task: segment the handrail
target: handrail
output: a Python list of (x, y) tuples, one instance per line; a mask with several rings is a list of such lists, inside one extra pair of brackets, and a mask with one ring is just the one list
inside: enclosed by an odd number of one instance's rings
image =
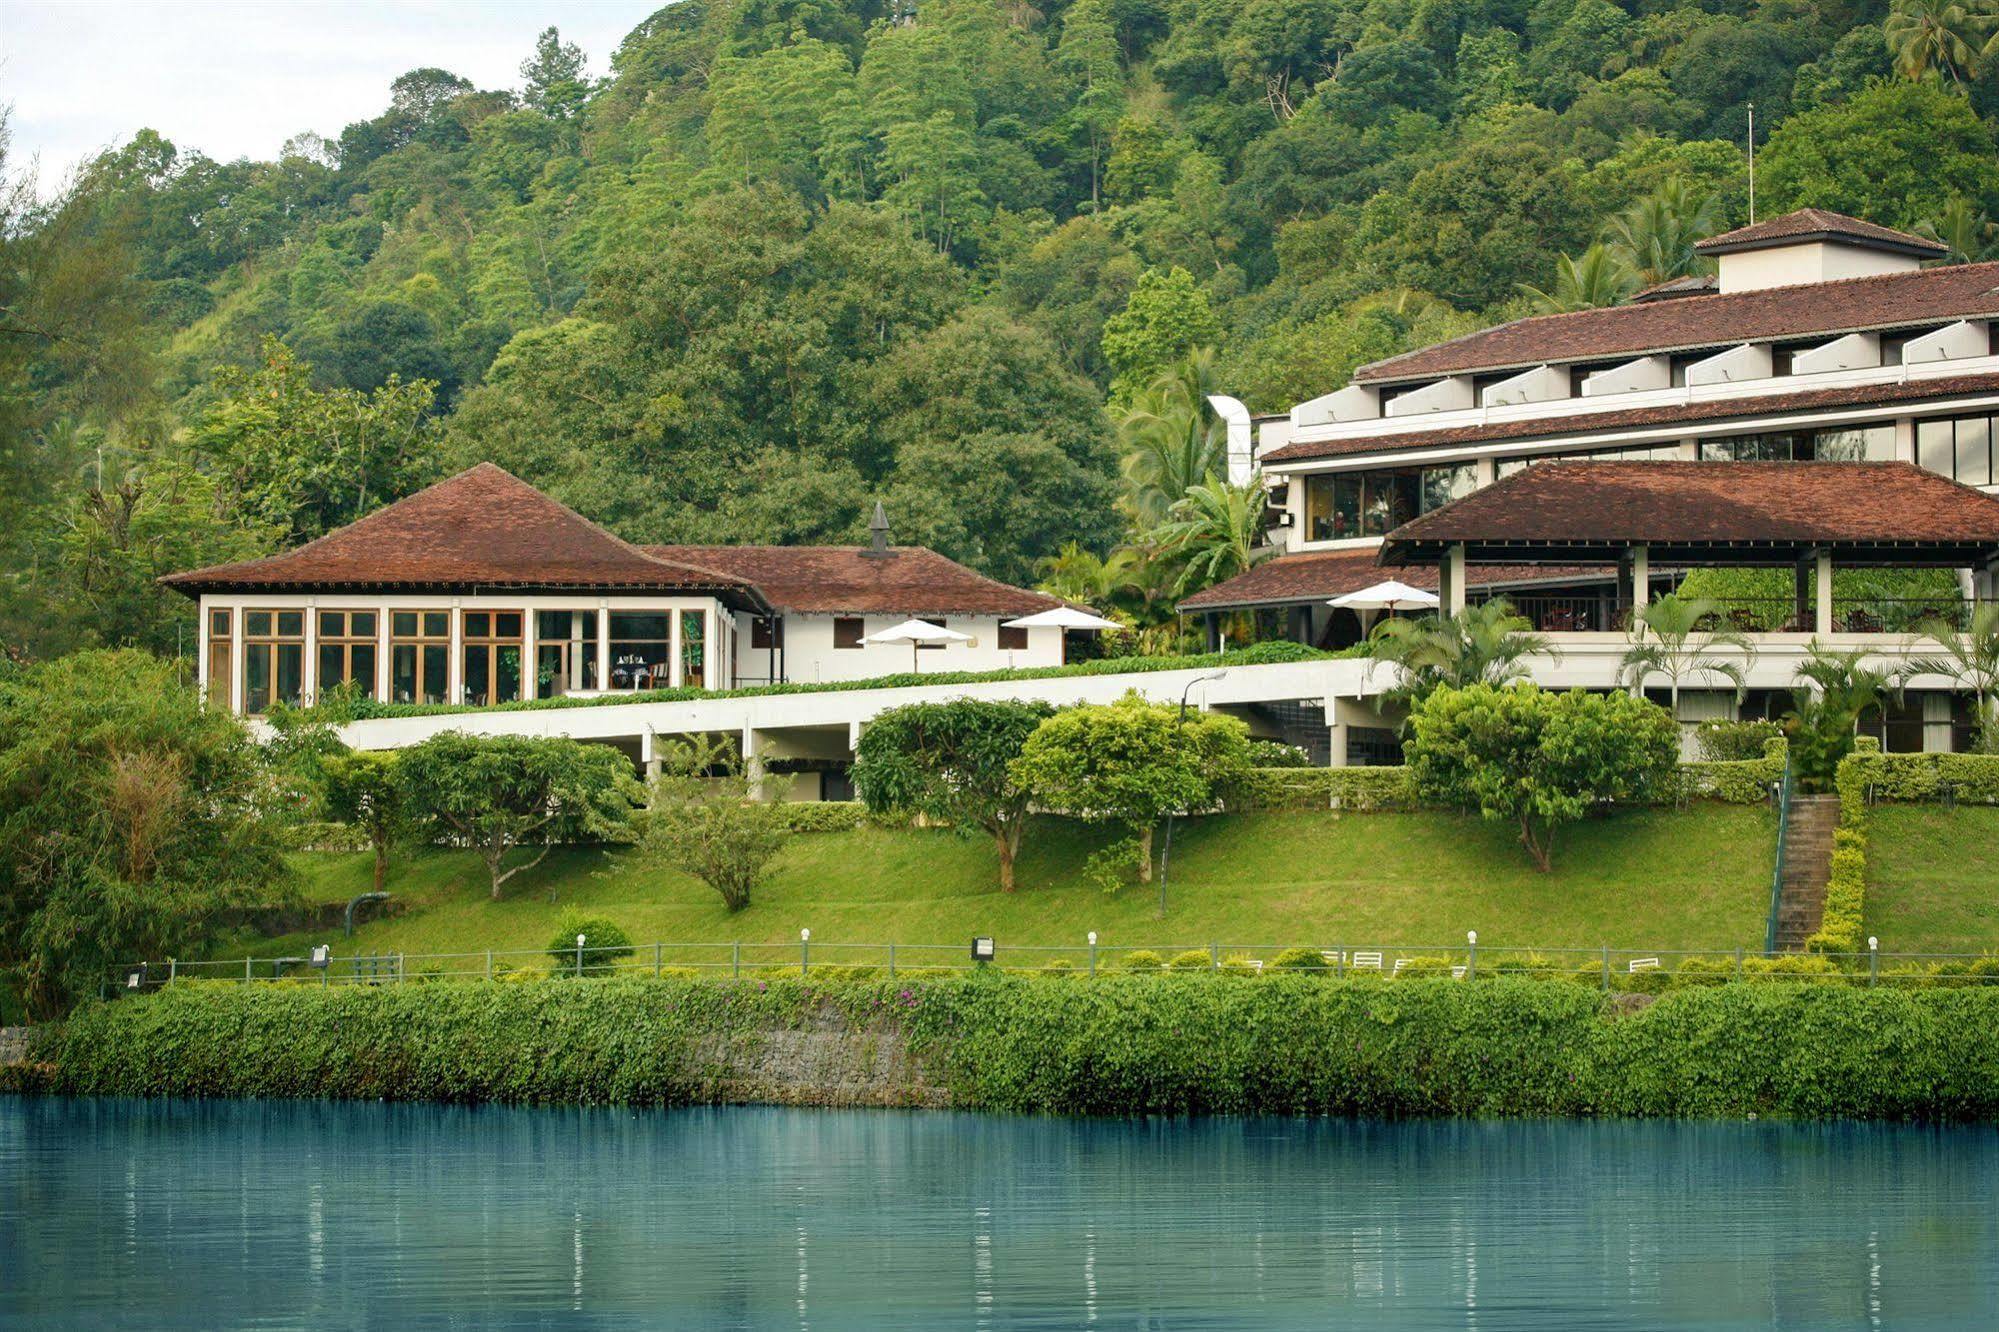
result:
[(1776, 956), (1779, 925), (1779, 917), (1786, 860), (1788, 821), (1793, 789), (1792, 769), (1787, 760), (1779, 790), (1778, 829), (1769, 914), (1766, 928), (1765, 957)]

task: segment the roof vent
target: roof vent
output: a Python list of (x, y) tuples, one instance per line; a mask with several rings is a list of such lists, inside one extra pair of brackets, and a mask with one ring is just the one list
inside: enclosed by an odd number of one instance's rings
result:
[(891, 558), (896, 553), (887, 546), (890, 527), (883, 504), (879, 500), (875, 503), (873, 514), (869, 522), (870, 548), (863, 553), (867, 558)]

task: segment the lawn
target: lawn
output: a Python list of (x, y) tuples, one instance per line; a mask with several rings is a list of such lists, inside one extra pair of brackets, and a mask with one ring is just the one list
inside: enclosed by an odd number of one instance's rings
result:
[[(833, 944), (865, 942), (948, 946), (954, 959), (977, 933), (994, 935), (1003, 946), (1046, 945), (1083, 952), (1092, 929), (1106, 948), (1311, 944), (1454, 945), (1476, 928), (1483, 948), (1614, 946), (1647, 950), (1756, 948), (1763, 937), (1774, 836), (1772, 815), (1764, 808), (1711, 805), (1590, 820), (1564, 834), (1550, 875), (1535, 872), (1507, 827), (1455, 814), (1271, 813), (1181, 823), (1173, 849), (1169, 913), (1157, 918), (1157, 888), (1134, 885), (1108, 894), (1083, 878), (1082, 865), (1103, 834), (1062, 821), (1046, 820), (1032, 831), (1020, 861), (1018, 893), (997, 891), (990, 843), (941, 830), (864, 830), (796, 837), (751, 908), (731, 917), (707, 887), (677, 872), (641, 869), (622, 853), (567, 851), (507, 883), (503, 901), (489, 901), (483, 869), (469, 853), (427, 852), (400, 858), (388, 885), (406, 912), (362, 927), (352, 942), (331, 933), (224, 942), (212, 956), (300, 954), (310, 942), (331, 942), (340, 956), (363, 952), (447, 953), (542, 948), (571, 909), (610, 917), (640, 941), (785, 945), (794, 957), (801, 926), (812, 929), (815, 960), (839, 960)], [(314, 901), (340, 901), (371, 886), (366, 855), (300, 856), (303, 892)]]
[(1999, 809), (1989, 807), (1883, 806), (1871, 810), (1869, 823), (1867, 917), (1869, 931), (1880, 938), (1883, 950), (1898, 952), (1985, 952), (1999, 949)]

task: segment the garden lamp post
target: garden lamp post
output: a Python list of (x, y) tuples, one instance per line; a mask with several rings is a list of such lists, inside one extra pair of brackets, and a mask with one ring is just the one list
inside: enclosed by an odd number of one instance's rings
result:
[[(1163, 849), (1161, 858), (1158, 915), (1163, 921), (1167, 911), (1168, 879), (1175, 812), (1169, 809), (1167, 816)], [(1189, 705), (1191, 690), (1197, 685), (1222, 679), (1227, 674), (1225, 669), (1191, 679), (1185, 686), (1180, 703), (1177, 724), (1184, 725)]]

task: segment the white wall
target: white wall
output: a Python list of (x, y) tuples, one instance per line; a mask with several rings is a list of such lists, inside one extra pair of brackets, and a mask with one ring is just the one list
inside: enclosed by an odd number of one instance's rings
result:
[(1723, 293), (1832, 281), (1914, 270), (1920, 263), (1915, 257), (1888, 253), (1872, 248), (1821, 242), (1816, 242), (1737, 252), (1718, 257), (1719, 290)]
[[(786, 613), (783, 618), (783, 649), (778, 655), (778, 667), (789, 682), (805, 683), (859, 680), (912, 671), (912, 648), (907, 644), (869, 644), (857, 649), (834, 648), (834, 617), (830, 615)], [(1013, 616), (946, 616), (944, 627), (971, 636), (973, 641), (914, 651), (915, 670), (928, 673), (1050, 667), (1062, 664), (1062, 635), (1060, 629), (1028, 629), (1027, 649), (1010, 651), (998, 648), (1000, 623)], [(753, 632), (749, 617), (739, 617), (736, 644), (737, 676), (746, 683), (761, 683), (769, 672), (770, 651), (751, 646)], [(863, 615), (864, 633), (873, 634), (910, 618), (907, 614)]]

